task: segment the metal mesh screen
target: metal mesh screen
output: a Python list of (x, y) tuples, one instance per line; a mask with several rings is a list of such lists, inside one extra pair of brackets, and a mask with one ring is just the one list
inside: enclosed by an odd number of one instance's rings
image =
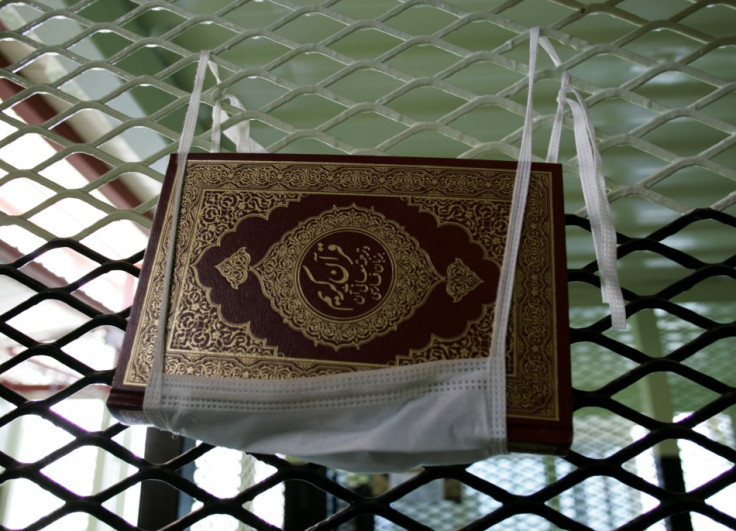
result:
[[(211, 529), (290, 528), (391, 529), (734, 529), (736, 485), (736, 216), (736, 4), (729, 0), (613, 0), (597, 3), (581, 0), (178, 0), (13, 0), (0, 2), (0, 100), (0, 520), (10, 528), (134, 529), (140, 486), (162, 481), (181, 495), (173, 528)], [(215, 90), (239, 96), (247, 111), (231, 108), (228, 125), (250, 119), (252, 137), (273, 152), (377, 154), (512, 159), (518, 154), (526, 89), (527, 30), (536, 24), (551, 39), (588, 104), (597, 132), (619, 237), (619, 263), (631, 329), (614, 332), (597, 293), (598, 279), (569, 130), (563, 142), (571, 307), (575, 442), (567, 457), (511, 455), (463, 467), (431, 468), (406, 476), (370, 477), (323, 470), (272, 456), (214, 457), (219, 450), (202, 443), (165, 459), (144, 458), (140, 431), (112, 422), (103, 407), (168, 154), (175, 153), (199, 50), (211, 48), (224, 80), (218, 85), (208, 77), (194, 148), (208, 151), (211, 107)], [(542, 60), (536, 84), (535, 155), (544, 156), (561, 70)], [(319, 510), (289, 501), (292, 486), (299, 486), (297, 499), (315, 499)]]

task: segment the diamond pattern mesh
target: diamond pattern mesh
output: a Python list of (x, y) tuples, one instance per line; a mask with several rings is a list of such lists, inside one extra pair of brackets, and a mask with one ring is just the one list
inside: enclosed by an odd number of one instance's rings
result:
[[(308, 483), (330, 502), (318, 529), (611, 529), (735, 529), (736, 459), (736, 254), (736, 71), (734, 67), (736, 4), (725, 0), (613, 0), (597, 3), (581, 0), (178, 0), (21, 0), (1, 2), (0, 75), (0, 462), (0, 519), (10, 527), (72, 529), (96, 524), (135, 529), (135, 510), (127, 507), (144, 483), (162, 481), (195, 502), (182, 507), (176, 529), (280, 529), (281, 521), (258, 508), (258, 500), (279, 492), (293, 479)], [(569, 130), (563, 140), (569, 258), (576, 441), (568, 457), (513, 455), (463, 467), (428, 469), (385, 490), (355, 489), (343, 474), (331, 474), (271, 456), (245, 457), (237, 467), (235, 493), (202, 487), (201, 475), (218, 468), (206, 457), (217, 450), (203, 443), (162, 464), (144, 457), (135, 430), (113, 422), (102, 408), (168, 155), (175, 152), (199, 51), (211, 48), (224, 80), (218, 85), (208, 77), (194, 147), (208, 151), (211, 104), (217, 90), (237, 95), (248, 110), (230, 109), (229, 125), (250, 119), (252, 137), (273, 152), (377, 154), (512, 159), (518, 154), (526, 88), (527, 29), (535, 24), (551, 39), (587, 102), (596, 127), (619, 237), (619, 263), (631, 327), (616, 333), (598, 299), (598, 276), (580, 191), (573, 177), (577, 163)], [(542, 59), (535, 89), (535, 156), (544, 157), (560, 71)], [(449, 499), (434, 487), (451, 479), (458, 482), (459, 495)], [(183, 472), (198, 462), (200, 476)]]

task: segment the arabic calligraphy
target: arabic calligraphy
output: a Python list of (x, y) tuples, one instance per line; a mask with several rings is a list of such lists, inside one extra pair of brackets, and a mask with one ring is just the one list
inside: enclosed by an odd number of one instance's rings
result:
[(403, 226), (374, 209), (353, 205), (333, 206), (312, 217), (304, 219), (272, 245), (260, 260), (249, 268), (258, 280), (263, 294), (286, 324), (317, 345), (329, 346), (336, 351), (342, 348), (358, 348), (378, 337), (393, 333), (401, 323), (410, 319), (425, 302), (437, 285), (444, 281), (419, 243)]
[(345, 319), (355, 319), (363, 316), (379, 307), (392, 287), (393, 279), (393, 270), (388, 253), (377, 240), (367, 233), (357, 230), (338, 230), (322, 236), (308, 247), (301, 260), (298, 279), (301, 292), (306, 302), (317, 312), (330, 318)]

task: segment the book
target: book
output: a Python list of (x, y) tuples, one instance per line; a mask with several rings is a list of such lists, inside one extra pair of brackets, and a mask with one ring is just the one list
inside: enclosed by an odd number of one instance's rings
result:
[[(514, 162), (482, 160), (268, 154), (192, 154), (187, 157), (180, 210), (172, 213), (172, 188), (178, 158), (172, 156), (162, 190), (108, 404), (111, 411), (125, 423), (146, 423), (142, 405), (158, 330), (171, 217), (179, 216), (165, 353), (165, 372), (209, 377), (273, 379), (299, 378), (444, 360), (488, 357), (497, 285), (504, 250), (516, 166)], [(534, 163), (532, 172), (517, 268), (506, 353), (508, 439), (512, 450), (562, 453), (569, 446), (572, 436), (566, 265), (561, 167), (555, 164)]]

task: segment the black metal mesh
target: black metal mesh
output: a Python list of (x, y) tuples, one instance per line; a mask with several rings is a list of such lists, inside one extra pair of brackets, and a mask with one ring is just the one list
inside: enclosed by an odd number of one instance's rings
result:
[[(611, 364), (598, 368), (609, 373), (604, 384), (588, 390), (576, 389), (574, 399), (576, 429), (582, 426), (583, 438), (566, 457), (520, 456), (501, 457), (469, 466), (429, 468), (378, 496), (371, 491), (358, 494), (313, 466), (297, 465), (273, 456), (255, 456), (275, 469), (272, 474), (227, 500), (214, 496), (181, 476), (180, 470), (213, 448), (203, 443), (164, 463), (153, 463), (136, 456), (115, 440), (126, 427), (117, 423), (102, 431), (87, 431), (55, 412), (53, 406), (87, 389), (92, 394), (98, 386), (110, 383), (112, 370), (94, 370), (65, 352), (65, 346), (80, 336), (104, 325), (124, 329), (127, 311), (105, 316), (72, 294), (85, 283), (113, 268), (136, 274), (139, 255), (120, 261), (110, 261), (72, 240), (56, 240), (8, 264), (0, 265), (0, 272), (35, 290), (36, 295), (2, 315), (1, 332), (18, 344), (17, 353), (1, 365), (3, 374), (37, 356), (48, 356), (81, 375), (72, 384), (41, 400), (29, 400), (7, 386), (0, 386), (0, 396), (7, 403), (1, 421), (4, 427), (25, 416), (38, 416), (71, 435), (71, 441), (30, 464), (20, 462), (6, 452), (0, 453), (3, 485), (18, 480), (31, 481), (61, 500), (59, 508), (34, 520), (28, 529), (40, 529), (80, 510), (117, 529), (135, 528), (102, 504), (130, 487), (150, 479), (165, 482), (202, 505), (172, 526), (184, 528), (215, 514), (226, 514), (256, 529), (275, 529), (242, 506), (277, 484), (300, 479), (340, 501), (339, 510), (316, 526), (320, 530), (348, 524), (363, 515), (375, 515), (375, 529), (483, 529), (498, 525), (508, 529), (598, 529), (609, 528), (642, 529), (682, 513), (697, 513), (726, 528), (736, 528), (736, 519), (726, 506), (715, 507), (709, 500), (716, 495), (732, 496), (736, 482), (736, 451), (733, 446), (733, 425), (725, 426), (720, 435), (698, 429), (719, 416), (733, 419), (736, 402), (732, 364), (736, 323), (724, 312), (718, 320), (671, 302), (676, 295), (716, 275), (736, 279), (736, 256), (717, 264), (706, 264), (660, 242), (699, 220), (712, 219), (736, 233), (735, 218), (710, 210), (698, 210), (642, 239), (621, 237), (620, 256), (643, 249), (676, 258), (689, 271), (682, 280), (653, 295), (627, 294), (629, 315), (654, 307), (696, 326), (698, 331), (676, 341), (677, 348), (655, 359), (608, 335), (608, 317), (572, 330), (573, 354), (578, 343), (594, 344), (613, 355)], [(681, 444), (687, 441), (723, 462), (702, 485), (687, 485), (687, 491), (676, 492), (641, 476), (642, 466), (632, 466), (632, 462), (651, 454), (657, 443), (672, 439)], [(46, 474), (44, 469), (77, 449), (95, 446), (137, 468), (135, 474), (90, 496), (80, 496)], [(709, 398), (700, 402), (684, 396), (679, 402), (694, 409), (677, 422), (659, 422), (615, 398), (622, 391), (655, 372), (696, 384), (696, 393), (709, 390)], [(51, 298), (65, 303), (90, 317), (86, 324), (50, 343), (40, 344), (8, 324), (15, 314)], [(25, 274), (22, 267), (49, 250), (67, 245), (100, 265), (77, 282), (52, 289)], [(450, 477), (462, 485), (461, 501), (412, 501), (411, 493), (422, 486)], [(712, 354), (723, 366), (711, 372), (708, 361), (695, 362), (695, 356), (726, 340), (725, 352)], [(570, 271), (570, 281), (598, 285), (594, 263), (584, 268)], [(569, 215), (568, 224), (588, 228), (585, 219)], [(646, 511), (641, 502), (642, 494), (652, 498), (651, 508)], [(626, 428), (641, 426), (641, 436), (635, 439)], [(707, 467), (708, 460), (695, 463), (696, 467)], [(580, 351), (581, 361), (592, 354)]]

